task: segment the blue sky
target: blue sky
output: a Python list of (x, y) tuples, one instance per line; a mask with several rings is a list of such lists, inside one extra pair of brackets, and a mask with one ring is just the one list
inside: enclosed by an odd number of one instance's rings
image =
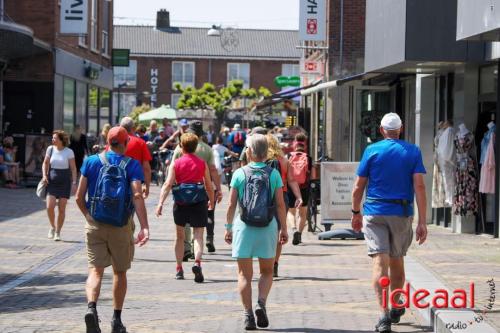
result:
[(209, 27), (214, 24), (239, 28), (274, 29), (298, 29), (299, 0), (174, 0), (114, 0), (114, 8), (115, 24), (131, 24), (154, 25), (157, 10), (164, 8), (170, 12), (171, 24), (177, 26)]

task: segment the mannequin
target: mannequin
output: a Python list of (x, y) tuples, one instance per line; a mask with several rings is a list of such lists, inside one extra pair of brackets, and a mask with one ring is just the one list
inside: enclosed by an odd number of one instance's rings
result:
[(436, 135), (434, 139), (434, 161), (433, 176), (432, 199), (432, 208), (441, 208), (445, 206), (445, 196), (443, 178), (441, 170), (439, 165), (438, 158), (438, 153), (437, 148), (439, 144), (439, 140), (444, 130), (443, 129), (444, 122), (442, 121), (438, 123)]
[(459, 136), (462, 138), (464, 138), (466, 135), (470, 133), (470, 131), (466, 128), (465, 124), (461, 123), (458, 127), (459, 127)]
[(442, 179), (442, 183), (444, 191), (444, 207), (451, 207), (453, 203), (453, 198), (455, 186), (455, 152), (454, 140), (455, 134), (451, 121), (444, 121), (442, 128), (442, 132), (439, 137), (436, 149), (437, 156), (437, 160)]

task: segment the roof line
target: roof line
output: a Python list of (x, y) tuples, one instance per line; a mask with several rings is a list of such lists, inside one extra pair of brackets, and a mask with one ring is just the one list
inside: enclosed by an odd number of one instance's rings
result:
[[(241, 30), (258, 31), (276, 31), (293, 32), (297, 32), (298, 34), (298, 30), (280, 29), (258, 29), (246, 28), (242, 28), (232, 27), (236, 30), (243, 31)], [(124, 28), (128, 27), (135, 28), (156, 28), (156, 26), (154, 25), (114, 25), (113, 28)], [(172, 28), (186, 28), (193, 29), (208, 30), (212, 27), (205, 27), (207, 28), (201, 27), (177, 26), (172, 26)]]
[(271, 60), (282, 61), (300, 61), (300, 56), (295, 58), (291, 57), (262, 57), (254, 56), (256, 57), (242, 56), (233, 56), (227, 55), (229, 56), (211, 55), (187, 55), (165, 54), (143, 53), (134, 53), (130, 52), (130, 57), (145, 57), (168, 58), (175, 58), (198, 59), (224, 59), (247, 60), (266, 60), (273, 61)]

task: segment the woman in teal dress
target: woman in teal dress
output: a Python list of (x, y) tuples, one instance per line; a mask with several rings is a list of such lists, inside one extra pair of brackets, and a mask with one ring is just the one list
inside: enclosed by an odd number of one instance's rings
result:
[[(266, 301), (272, 285), (273, 279), (272, 275), (278, 237), (282, 245), (288, 241), (285, 207), (282, 188), (283, 186), (280, 173), (273, 169), (269, 178), (270, 186), (279, 222), (274, 218), (267, 226), (263, 227), (250, 226), (241, 220), (239, 216), (235, 216), (238, 200), (242, 198), (246, 181), (244, 172), (241, 167), (234, 174), (231, 181), (230, 202), (228, 209), (225, 239), (227, 243), (232, 244), (232, 256), (238, 260), (238, 287), (245, 312), (245, 329), (254, 330), (258, 326), (263, 328), (269, 325), (266, 309)], [(249, 167), (256, 169), (266, 167), (265, 161), (267, 157), (268, 146), (266, 136), (259, 134), (254, 134), (247, 139), (247, 160), (251, 161)], [(252, 309), (252, 293), (251, 284), (253, 272), (253, 258), (259, 258), (260, 274), (258, 300), (255, 312), (257, 323)], [(279, 233), (277, 223), (282, 224)]]

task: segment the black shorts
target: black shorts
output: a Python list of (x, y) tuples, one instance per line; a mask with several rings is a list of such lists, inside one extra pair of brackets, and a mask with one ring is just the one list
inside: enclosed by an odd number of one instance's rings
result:
[(191, 227), (198, 228), (202, 228), (207, 226), (208, 214), (208, 209), (207, 200), (193, 205), (186, 206), (174, 204), (173, 209), (174, 223), (179, 226), (186, 226), (188, 223)]
[[(308, 205), (309, 197), (310, 190), (308, 185), (308, 187), (300, 189), (301, 195), (303, 201), (302, 203), (302, 207), (304, 207)], [(293, 208), (295, 204), (296, 199), (295, 196), (291, 190), (290, 190), (287, 192), (289, 204), (291, 208)]]

